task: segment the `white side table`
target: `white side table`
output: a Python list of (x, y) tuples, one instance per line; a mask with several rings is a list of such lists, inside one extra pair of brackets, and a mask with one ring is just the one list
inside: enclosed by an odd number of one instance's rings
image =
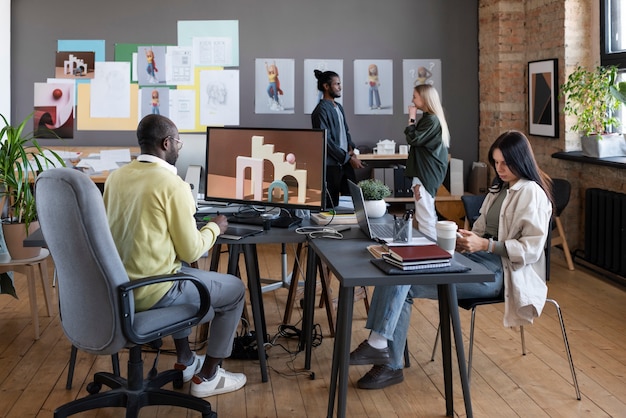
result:
[(36, 275), (34, 275), (38, 266), (42, 284), (42, 286), (48, 314), (48, 316), (52, 316), (52, 307), (50, 298), (51, 296), (50, 284), (48, 280), (47, 263), (47, 259), (50, 252), (46, 249), (42, 248), (40, 254), (33, 258), (17, 260), (11, 260), (4, 262), (0, 262), (0, 272), (7, 272), (11, 271), (18, 272), (25, 275), (28, 281), (28, 289), (33, 323), (35, 334), (35, 340), (39, 339), (40, 334), (39, 325), (36, 289), (35, 286)]

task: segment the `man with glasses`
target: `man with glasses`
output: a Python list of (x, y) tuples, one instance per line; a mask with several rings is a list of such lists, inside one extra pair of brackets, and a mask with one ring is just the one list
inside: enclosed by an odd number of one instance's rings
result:
[[(230, 355), (236, 330), (242, 314), (245, 292), (243, 282), (235, 276), (190, 268), (189, 264), (197, 260), (213, 246), (219, 234), (224, 233), (227, 227), (226, 217), (220, 214), (198, 231), (194, 215), (196, 208), (189, 185), (177, 175), (175, 164), (183, 144), (174, 123), (164, 116), (151, 114), (141, 120), (136, 131), (141, 153), (136, 160), (112, 172), (105, 183), (104, 198), (107, 216), (114, 241), (130, 279), (180, 272), (194, 276), (203, 281), (211, 294), (211, 308), (202, 322), (211, 321), (206, 356), (200, 356), (191, 350), (188, 339), (191, 329), (173, 335), (177, 357), (175, 368), (182, 370), (184, 382), (191, 381), (191, 394), (200, 397), (207, 397), (240, 389), (246, 382), (245, 374), (227, 372), (221, 366), (222, 360)], [(134, 291), (135, 309), (140, 311), (178, 304), (200, 303), (197, 291), (192, 284), (182, 281), (175, 285), (171, 282), (147, 286)]]

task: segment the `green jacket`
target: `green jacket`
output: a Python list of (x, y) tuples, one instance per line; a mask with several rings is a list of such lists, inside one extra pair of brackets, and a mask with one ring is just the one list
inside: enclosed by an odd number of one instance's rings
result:
[(441, 125), (437, 116), (425, 112), (416, 125), (410, 125), (405, 128), (404, 132), (406, 137), (406, 141), (410, 146), (405, 173), (407, 177), (418, 177), (430, 195), (434, 197), (444, 180), (448, 166), (448, 148), (443, 144)]

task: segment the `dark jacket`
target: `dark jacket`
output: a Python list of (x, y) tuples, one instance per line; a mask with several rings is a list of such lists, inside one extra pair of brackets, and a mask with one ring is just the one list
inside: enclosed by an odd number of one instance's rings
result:
[(425, 112), (416, 125), (409, 125), (405, 129), (406, 140), (410, 147), (405, 173), (407, 177), (418, 177), (430, 195), (434, 197), (438, 189), (443, 182), (448, 168), (448, 148), (443, 144), (441, 125), (437, 116)]
[[(313, 111), (311, 115), (312, 127), (326, 130), (327, 156), (326, 165), (344, 165), (349, 161), (350, 157), (349, 153), (339, 147), (340, 143), (340, 122), (332, 101), (328, 100), (322, 99)], [(343, 108), (340, 104), (335, 102), (343, 116), (348, 144), (348, 150), (354, 149), (355, 145), (351, 139)]]

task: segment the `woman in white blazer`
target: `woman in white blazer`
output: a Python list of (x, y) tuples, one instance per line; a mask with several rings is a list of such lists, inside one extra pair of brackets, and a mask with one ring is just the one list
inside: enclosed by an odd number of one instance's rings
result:
[[(504, 326), (528, 325), (541, 314), (547, 294), (545, 279), (545, 248), (552, 212), (551, 180), (537, 165), (530, 143), (524, 134), (518, 131), (508, 131), (499, 136), (489, 149), (488, 158), (497, 176), (480, 210), (480, 214), (471, 231), (460, 228), (457, 240), (457, 250), (494, 272), (495, 282), (460, 284), (456, 286), (459, 299), (494, 297), (504, 291), (505, 301)], [(403, 356), (414, 297), (437, 299), (437, 286), (417, 285), (409, 286), (377, 286), (372, 296), (366, 327), (371, 330), (370, 337), (350, 354), (350, 364), (374, 364), (373, 368), (357, 382), (357, 386), (364, 389), (379, 389), (402, 381)]]

